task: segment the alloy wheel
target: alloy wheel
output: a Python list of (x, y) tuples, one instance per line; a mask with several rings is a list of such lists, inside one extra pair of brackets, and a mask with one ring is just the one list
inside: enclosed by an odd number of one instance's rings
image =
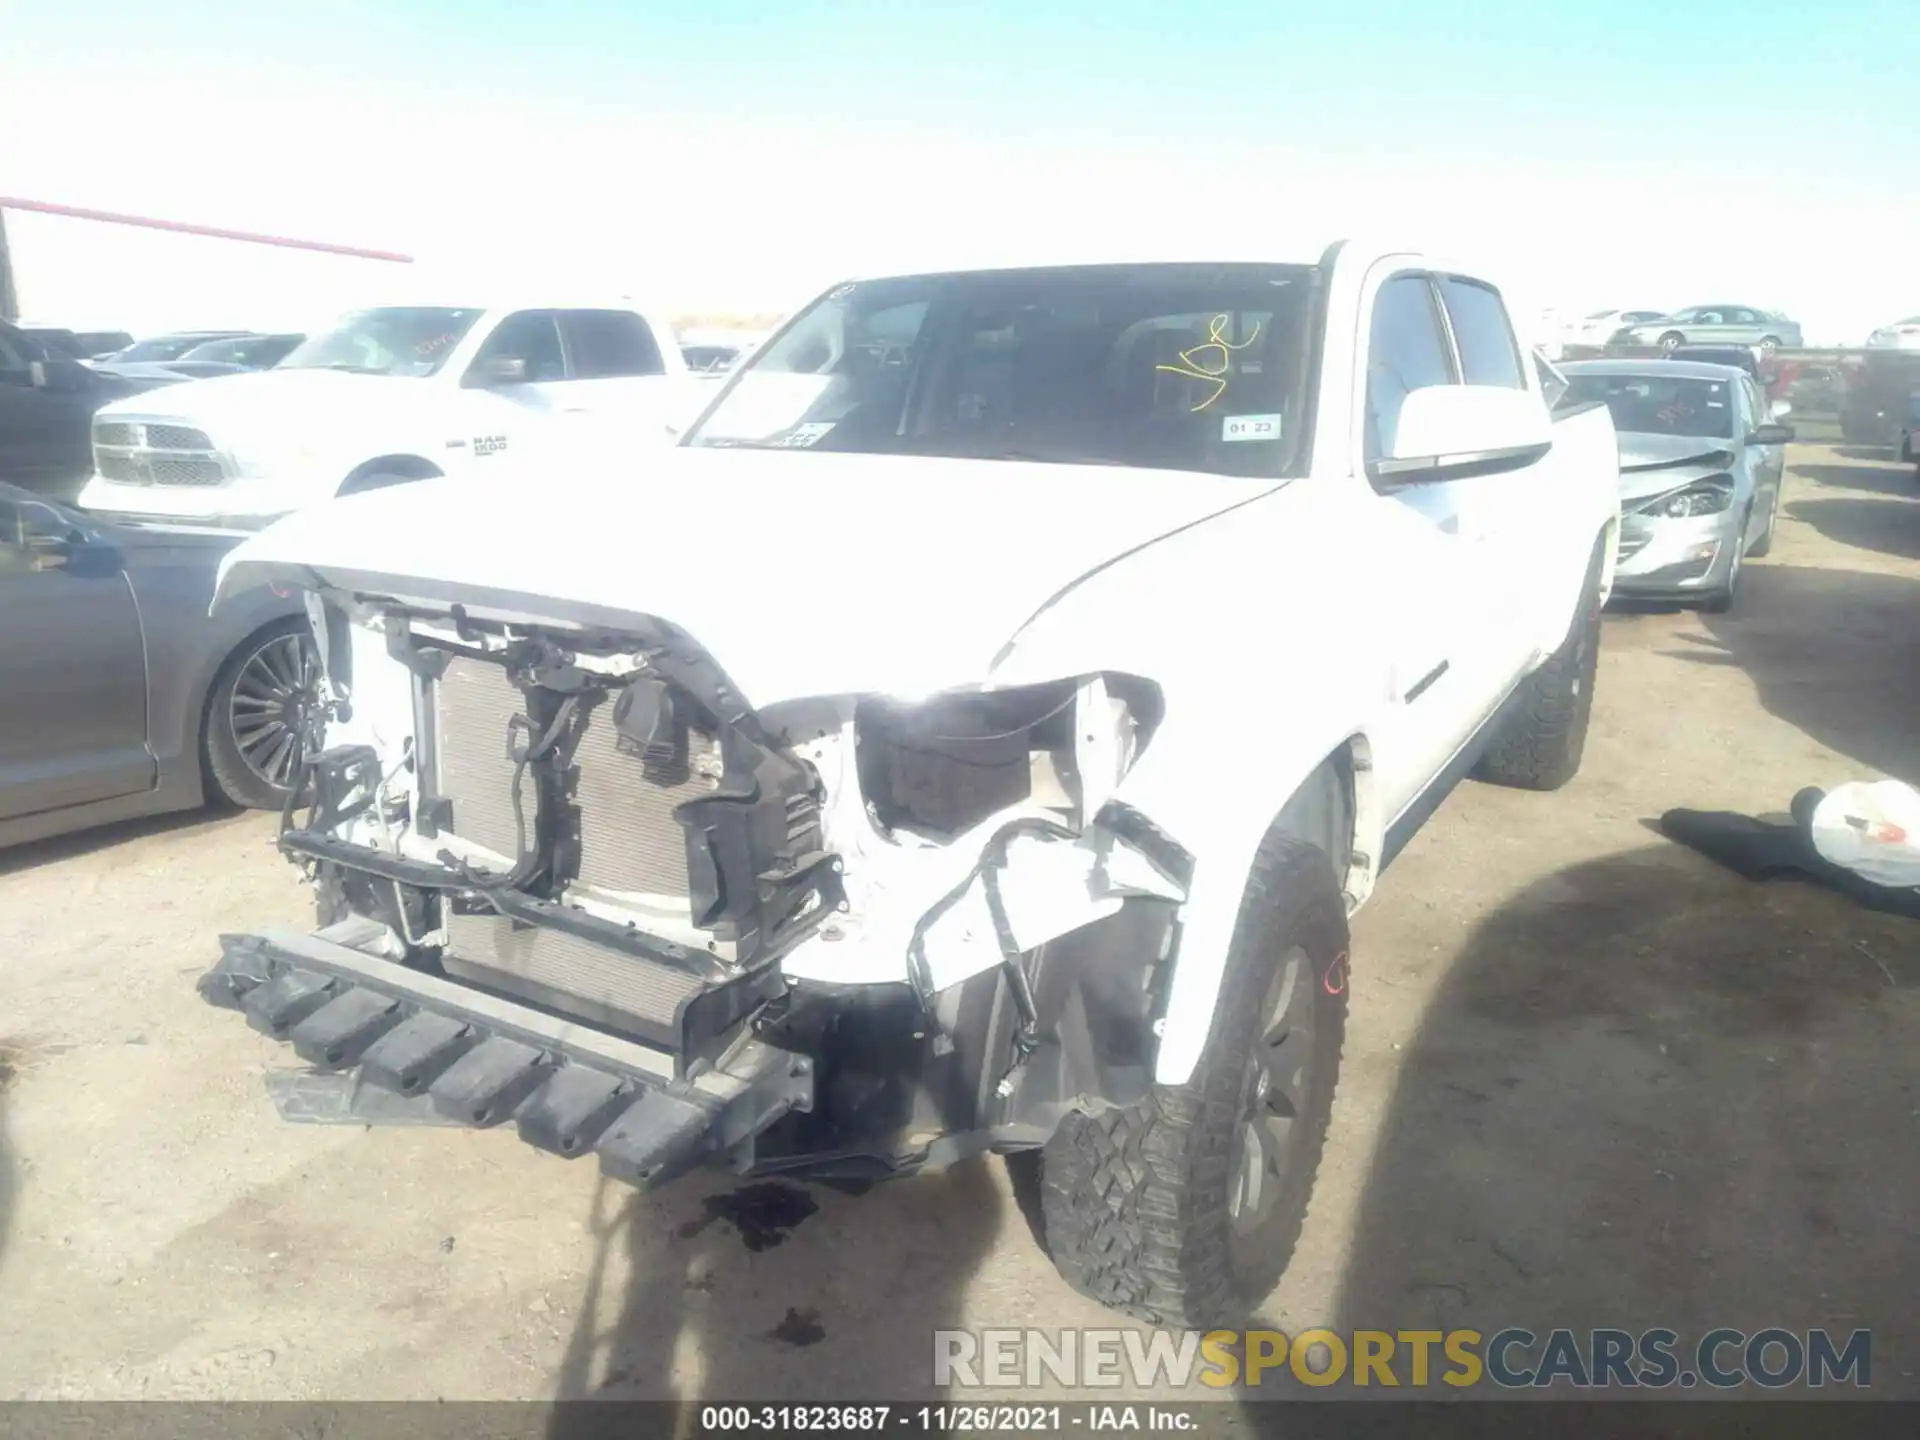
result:
[(302, 750), (302, 719), (315, 694), (318, 660), (306, 636), (291, 633), (270, 639), (245, 658), (236, 676), (229, 708), (229, 724), (238, 752), (251, 773), (279, 791), (291, 789), (298, 774)]
[(1295, 946), (1282, 959), (1269, 994), (1243, 1094), (1241, 1135), (1229, 1177), (1229, 1209), (1235, 1242), (1245, 1243), (1253, 1238), (1278, 1207), (1295, 1146), (1296, 1124), (1307, 1112), (1306, 1088), (1314, 1054), (1314, 989), (1318, 978), (1306, 950)]

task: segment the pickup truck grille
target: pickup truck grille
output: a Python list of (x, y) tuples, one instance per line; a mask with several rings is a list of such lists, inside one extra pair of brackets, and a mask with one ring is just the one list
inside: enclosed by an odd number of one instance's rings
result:
[(129, 421), (96, 421), (93, 428), (93, 445), (96, 471), (105, 479), (120, 484), (178, 486), (218, 486), (232, 476), (207, 433), (186, 425)]

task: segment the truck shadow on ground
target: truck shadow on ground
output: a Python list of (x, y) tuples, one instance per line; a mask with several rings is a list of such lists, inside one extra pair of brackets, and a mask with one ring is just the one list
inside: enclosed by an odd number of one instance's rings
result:
[[(1698, 615), (1698, 625), (1679, 631), (1674, 656), (1689, 663), (1738, 667), (1751, 679), (1766, 711), (1828, 748), (1868, 768), (1911, 782), (1920, 782), (1920, 604), (1920, 579), (1904, 575), (1801, 567), (1768, 563), (1753, 565), (1744, 576), (1738, 608), (1724, 616)], [(1791, 793), (1780, 795), (1777, 808), (1785, 808)]]
[(1786, 507), (1787, 515), (1811, 526), (1828, 539), (1847, 546), (1905, 559), (1920, 559), (1920, 506), (1911, 498), (1866, 498), (1850, 496), (1796, 500)]
[(1795, 463), (1789, 467), (1792, 473), (1823, 488), (1897, 496), (1913, 496), (1920, 491), (1911, 465), (1891, 465)]
[[(598, 1185), (592, 1221), (598, 1243), (556, 1384), (556, 1399), (847, 1400), (847, 1376), (861, 1376), (868, 1397), (932, 1398), (933, 1331), (960, 1326), (967, 1288), (1001, 1226), (1005, 1201), (987, 1162), (974, 1161), (936, 1175), (878, 1185), (860, 1196), (780, 1181), (739, 1182), (721, 1173), (694, 1173), (659, 1193), (642, 1195), (607, 1181)], [(577, 1412), (556, 1409), (548, 1434), (558, 1440), (589, 1432)]]
[(1683, 1337), (1678, 1355), (1712, 1327), (1872, 1330), (1874, 1394), (1920, 1396), (1913, 1360), (1920, 1261), (1909, 1235), (1920, 1153), (1910, 1140), (1920, 1093), (1920, 1052), (1912, 1045), (1913, 987), (1920, 982), (1920, 923), (1865, 912), (1811, 885), (1748, 883), (1679, 848), (1664, 844), (1571, 867), (1531, 885), (1490, 916), (1469, 939), (1405, 1052), (1358, 1216), (1338, 1306), (1340, 1329), (1528, 1330), (1671, 1327)]

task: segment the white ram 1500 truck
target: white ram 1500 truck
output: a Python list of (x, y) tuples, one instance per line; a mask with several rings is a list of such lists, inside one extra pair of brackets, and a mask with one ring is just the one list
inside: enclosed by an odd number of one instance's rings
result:
[(693, 382), (672, 332), (622, 300), (573, 306), (408, 306), (357, 310), (308, 340), (269, 370), (190, 382), (103, 406), (93, 417), (94, 473), (77, 500), (81, 508), (250, 529), (330, 497), (426, 478), (513, 469), (524, 474), (592, 459), (610, 465), (638, 447), (666, 446), (711, 393)]
[(369, 1121), (400, 1107), (470, 1126), (512, 1120), (526, 1141), (647, 1185), (705, 1159), (756, 1175), (888, 1177), (985, 1151), (1016, 1153), (1044, 1208), (1046, 1241), (1066, 1278), (1096, 1298), (1162, 1322), (1203, 1325), (1242, 1314), (1281, 1274), (1303, 1217), (1332, 1102), (1348, 999), (1348, 916), (1458, 777), (1553, 790), (1579, 768), (1618, 522), (1616, 437), (1604, 406), (1559, 413), (1494, 284), (1421, 255), (1344, 246), (1304, 263), (1165, 263), (978, 271), (857, 280), (822, 295), (755, 353), (638, 486), (557, 474), (542, 489), (433, 482), (292, 515), (232, 553), (222, 591), (263, 581), (306, 586), (324, 664), (310, 813), (289, 816), (279, 844), (317, 883), (320, 929), (231, 936), (200, 987), (315, 1067), (281, 1106)]

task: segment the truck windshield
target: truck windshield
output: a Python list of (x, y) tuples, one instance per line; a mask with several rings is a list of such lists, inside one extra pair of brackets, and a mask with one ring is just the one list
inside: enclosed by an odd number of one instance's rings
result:
[(1286, 477), (1306, 454), (1308, 374), (1319, 272), (1315, 267), (1241, 264), (1169, 264), (992, 271), (895, 278), (843, 285), (808, 307), (785, 332), (757, 352), (684, 443), (700, 447), (739, 446), (1167, 468), (1254, 477)]
[(1733, 411), (1729, 382), (1694, 377), (1654, 375), (1574, 374), (1562, 405), (1598, 401), (1606, 404), (1619, 432), (1694, 438), (1730, 438), (1733, 433)]
[(277, 364), (280, 369), (321, 368), (394, 376), (423, 377), (436, 373), (480, 315), (481, 308), (378, 308), (349, 313), (331, 328), (299, 344)]

